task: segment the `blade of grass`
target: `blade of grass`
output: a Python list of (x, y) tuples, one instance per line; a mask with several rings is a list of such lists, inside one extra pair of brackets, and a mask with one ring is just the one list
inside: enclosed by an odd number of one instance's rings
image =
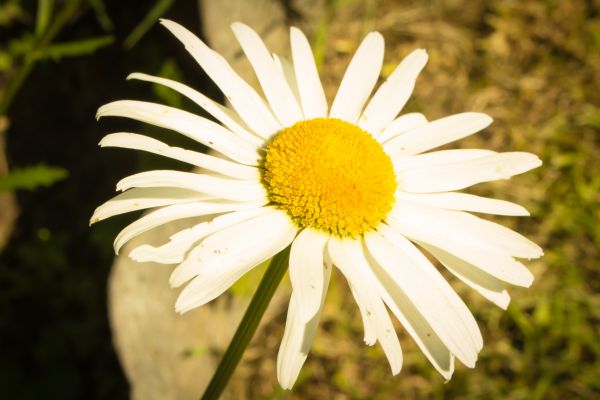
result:
[(39, 56), (41, 58), (51, 58), (55, 60), (65, 57), (79, 56), (93, 53), (100, 48), (104, 47), (113, 43), (114, 39), (111, 35), (97, 37), (74, 41), (59, 43), (51, 45), (44, 49)]
[(41, 37), (46, 30), (49, 24), (52, 15), (53, 7), (53, 0), (38, 0), (38, 7), (37, 11), (36, 20), (35, 33), (37, 37)]
[(133, 30), (124, 41), (124, 46), (126, 49), (130, 49), (136, 45), (137, 43), (157, 21), (172, 5), (174, 0), (158, 0), (145, 17)]
[[(4, 95), (0, 101), (0, 116), (5, 115), (12, 102), (13, 99), (32, 70), (37, 60), (32, 53), (30, 56), (26, 57), (22, 65), (9, 82), (5, 88)], [(68, 1), (43, 35), (36, 43), (35, 48), (38, 51), (43, 49), (49, 45), (79, 8), (82, 0), (68, 0)]]
[(113, 31), (114, 25), (107, 12), (104, 4), (103, 0), (91, 0), (90, 3), (95, 13), (97, 21), (104, 31), (109, 32)]

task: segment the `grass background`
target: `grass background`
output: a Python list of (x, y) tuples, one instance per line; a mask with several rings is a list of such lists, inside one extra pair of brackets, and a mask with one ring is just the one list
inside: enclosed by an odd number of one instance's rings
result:
[[(406, 110), (423, 112), (430, 120), (461, 111), (484, 111), (496, 120), (490, 128), (451, 147), (480, 147), (503, 151), (528, 151), (538, 154), (545, 162), (541, 168), (506, 182), (478, 185), (471, 192), (519, 202), (531, 211), (532, 217), (496, 219), (532, 238), (546, 250), (544, 258), (527, 263), (537, 279), (531, 289), (511, 288), (512, 302), (506, 313), (458, 283), (452, 282), (478, 319), (486, 343), (474, 371), (459, 366), (452, 380), (445, 384), (398, 326), (405, 357), (403, 372), (394, 379), (380, 349), (363, 346), (361, 320), (343, 280), (335, 276), (317, 339), (293, 393), (280, 391), (275, 383), (274, 362), (282, 331), (283, 313), (254, 344), (239, 375), (247, 379), (249, 398), (363, 399), (412, 398), (600, 399), (600, 253), (600, 86), (600, 1), (450, 1), (330, 0), (313, 37), (329, 99), (363, 34), (375, 28), (386, 38), (386, 56), (382, 79), (414, 48), (425, 47), (431, 56)], [(7, 156), (11, 169), (42, 162), (66, 168), (69, 178), (51, 187), (16, 193), (21, 214), (8, 244), (0, 256), (0, 392), (8, 398), (127, 398), (127, 386), (112, 349), (105, 308), (105, 283), (112, 257), (110, 243), (124, 220), (117, 219), (89, 230), (86, 222), (94, 207), (112, 193), (114, 182), (129, 173), (157, 165), (155, 159), (98, 151), (95, 143), (112, 127), (123, 131), (125, 122), (97, 126), (93, 118), (97, 106), (117, 98), (145, 98), (186, 106), (176, 95), (139, 85), (126, 85), (123, 78), (133, 70), (173, 76), (199, 88), (206, 85), (187, 55), (153, 27), (135, 44), (131, 37), (157, 1), (124, 2), (108, 1), (82, 4), (57, 37), (58, 42), (110, 35), (114, 42), (89, 54), (39, 60), (8, 109)], [(23, 65), (23, 40), (35, 30), (36, 1), (5, 1), (0, 6), (0, 30), (0, 96)], [(175, 1), (164, 14), (189, 26), (199, 26), (194, 2)]]

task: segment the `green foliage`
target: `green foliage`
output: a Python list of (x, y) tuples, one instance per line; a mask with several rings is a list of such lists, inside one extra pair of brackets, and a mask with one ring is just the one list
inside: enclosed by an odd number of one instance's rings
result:
[[(164, 104), (181, 109), (183, 105), (183, 97), (180, 93), (169, 88), (163, 85), (153, 84), (153, 89), (154, 95), (158, 97)], [(182, 74), (175, 60), (169, 58), (164, 61), (158, 74), (158, 76), (182, 82)]]
[(92, 54), (102, 47), (105, 47), (113, 43), (114, 39), (111, 35), (103, 36), (53, 44), (35, 53), (39, 59), (51, 58), (56, 61), (64, 57), (77, 57)]
[(53, 184), (58, 181), (65, 179), (68, 175), (68, 171), (59, 167), (48, 166), (41, 164), (40, 165), (27, 167), (20, 169), (14, 169), (7, 175), (0, 178), (0, 192), (11, 192), (22, 189), (27, 190), (32, 190), (42, 186), (48, 186)]
[(38, 8), (36, 20), (35, 33), (38, 36), (42, 36), (47, 29), (50, 23), (53, 10), (53, 0), (38, 0)]
[(125, 40), (124, 43), (125, 48), (131, 49), (158, 20), (173, 4), (174, 0), (158, 0), (150, 10), (143, 20), (139, 23)]
[(94, 10), (95, 15), (98, 22), (104, 31), (110, 32), (114, 29), (114, 25), (110, 17), (106, 11), (106, 8), (104, 4), (103, 0), (90, 0), (90, 3)]

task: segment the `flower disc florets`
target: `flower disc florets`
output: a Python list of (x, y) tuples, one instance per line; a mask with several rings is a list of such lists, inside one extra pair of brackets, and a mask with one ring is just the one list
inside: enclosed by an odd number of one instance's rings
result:
[(318, 118), (299, 122), (279, 132), (268, 148), (263, 179), (271, 201), (286, 211), (300, 227), (311, 227), (341, 236), (356, 237), (377, 227), (394, 205), (394, 194), (397, 185), (392, 163), (380, 144), (368, 133), (357, 126), (338, 119)]

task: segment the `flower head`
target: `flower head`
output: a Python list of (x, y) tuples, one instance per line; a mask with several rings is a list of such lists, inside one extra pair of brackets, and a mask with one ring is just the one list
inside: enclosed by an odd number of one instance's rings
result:
[(292, 290), (284, 336), (278, 358), (278, 377), (282, 387), (291, 389), (305, 360), (317, 328), (333, 265), (346, 277), (363, 319), (365, 343), (380, 343), (395, 375), (402, 367), (402, 353), (388, 310), (399, 320), (437, 370), (448, 380), (453, 373), (455, 357), (468, 367), (473, 367), (484, 342), (471, 312), (415, 243), (439, 260), (449, 271), (499, 307), (506, 308), (510, 299), (504, 284), (530, 286), (534, 277), (516, 258), (540, 258), (542, 249), (518, 233), (469, 212), (516, 216), (529, 215), (523, 207), (509, 202), (456, 192), (481, 182), (505, 179), (542, 165), (535, 155), (520, 152), (504, 153), (474, 149), (431, 151), (438, 147), (478, 132), (493, 122), (487, 114), (467, 112), (429, 122), (421, 113), (400, 114), (428, 57), (424, 49), (410, 53), (372, 95), (383, 63), (384, 38), (376, 32), (367, 34), (350, 63), (330, 108), (327, 103), (308, 41), (301, 31), (291, 28), (291, 62), (270, 53), (255, 32), (239, 22), (231, 26), (257, 76), (266, 100), (235, 73), (226, 61), (185, 28), (171, 21), (163, 21), (223, 92), (233, 108), (224, 107), (182, 83), (138, 73), (129, 78), (162, 84), (183, 94), (211, 115), (214, 121), (174, 108), (147, 102), (123, 100), (101, 106), (97, 115), (126, 117), (179, 132), (220, 153), (220, 157), (174, 147), (136, 133), (113, 133), (103, 139), (100, 146), (136, 149), (169, 157), (201, 168), (202, 173), (162, 170), (143, 172), (121, 180), (116, 188), (124, 192), (96, 209), (92, 222), (130, 211), (157, 208), (128, 226), (115, 238), (115, 251), (139, 234), (173, 220), (206, 215), (210, 219), (177, 233), (161, 246), (140, 245), (129, 254), (134, 260), (178, 264), (169, 281), (175, 287), (187, 284), (176, 303), (177, 312), (185, 312), (215, 299), (252, 268), (290, 246), (289, 268)]

